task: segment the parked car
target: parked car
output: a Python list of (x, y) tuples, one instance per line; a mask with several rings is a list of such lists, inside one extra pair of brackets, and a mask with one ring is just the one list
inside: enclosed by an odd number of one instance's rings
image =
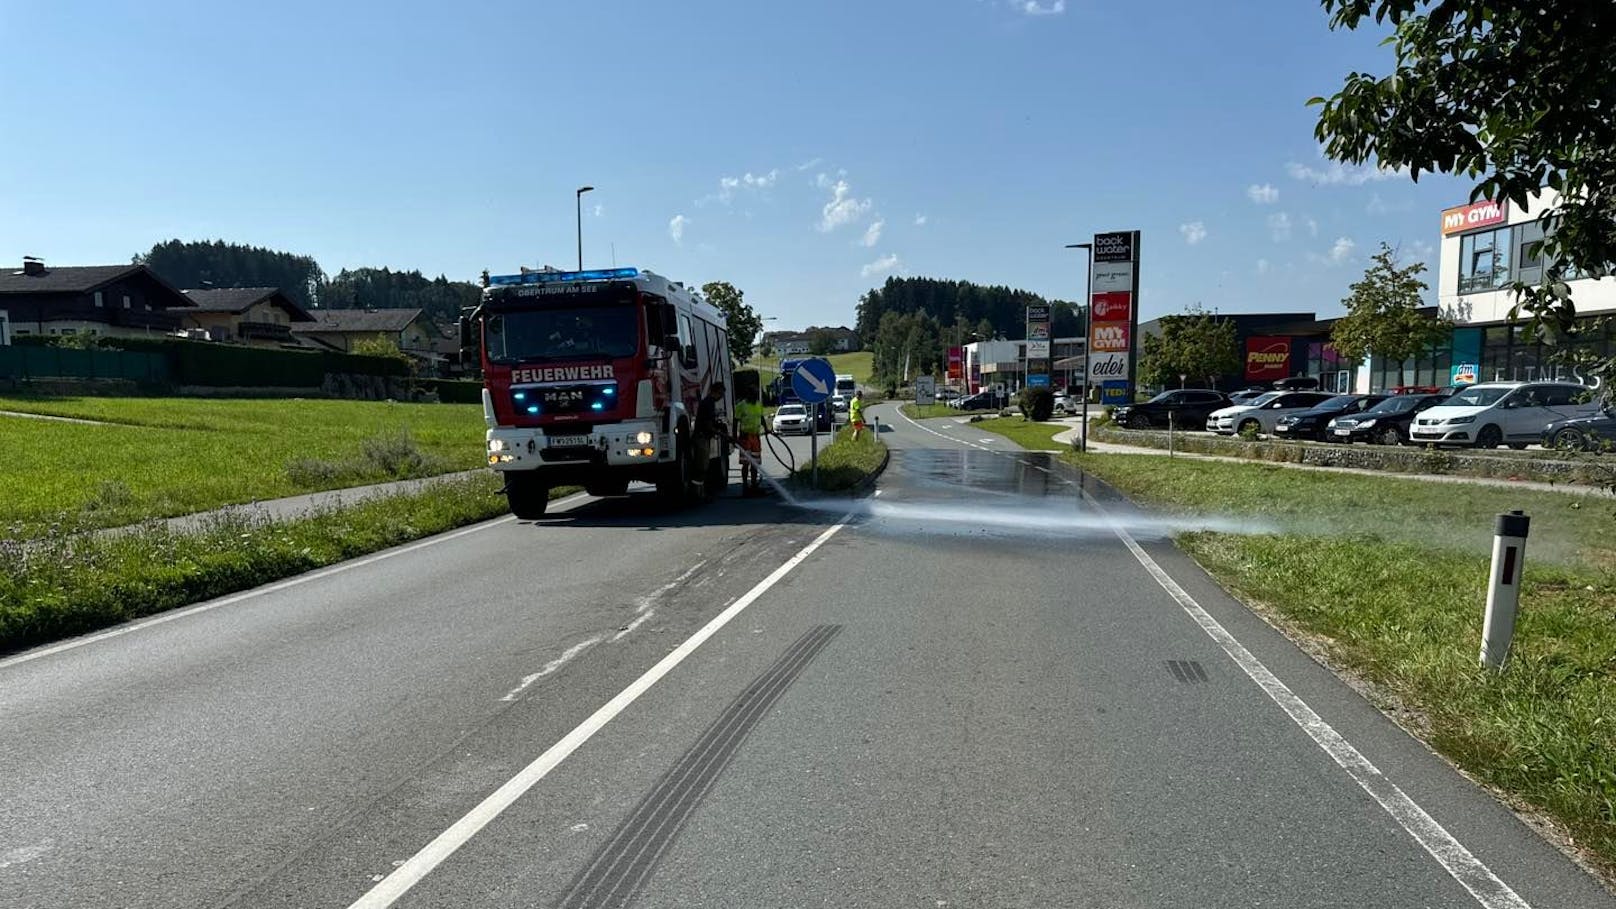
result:
[(1056, 395), (1053, 406), (1055, 412), (1063, 414), (1075, 414), (1080, 412), (1082, 402), (1080, 396), (1067, 393), (1061, 393)]
[(1469, 386), (1416, 418), (1409, 434), (1412, 443), (1444, 446), (1470, 446), (1489, 449), (1505, 444), (1514, 449), (1523, 449), (1529, 444), (1540, 441), (1545, 427), (1552, 422), (1596, 414), (1598, 407), (1591, 402), (1591, 389), (1574, 383), (1552, 382), (1495, 382)]
[(1211, 412), (1232, 406), (1231, 398), (1218, 391), (1203, 389), (1179, 389), (1164, 391), (1145, 402), (1115, 407), (1111, 417), (1120, 426), (1127, 428), (1168, 427), (1170, 414), (1173, 425), (1179, 428), (1194, 429), (1204, 426)]
[(776, 434), (808, 434), (809, 420), (806, 406), (802, 404), (786, 404), (780, 406), (774, 415), (772, 423), (772, 431)]
[(1269, 393), (1269, 389), (1249, 388), (1228, 394), (1229, 402), (1229, 406), (1234, 406), (1248, 404), (1256, 398), (1264, 394)]
[(1327, 426), (1334, 419), (1363, 412), (1385, 400), (1385, 395), (1342, 394), (1330, 398), (1314, 408), (1285, 416), (1276, 422), (1273, 431), (1276, 438), (1318, 440), (1327, 440)]
[(1290, 414), (1313, 408), (1333, 396), (1326, 393), (1270, 391), (1245, 404), (1224, 408), (1210, 413), (1205, 425), (1208, 431), (1229, 435), (1253, 429), (1259, 432), (1272, 432), (1279, 419)]
[(1004, 396), (991, 392), (979, 392), (975, 394), (969, 395), (950, 403), (949, 405), (965, 411), (996, 410), (1003, 406)]
[(1548, 424), (1544, 429), (1541, 438), (1542, 447), (1565, 450), (1592, 451), (1610, 451), (1616, 443), (1616, 408), (1605, 408), (1592, 415), (1559, 420)]
[(846, 414), (849, 409), (848, 399), (844, 395), (838, 394), (832, 396), (829, 401), (833, 415)]
[(1326, 427), (1328, 438), (1340, 442), (1369, 442), (1392, 445), (1407, 442), (1410, 425), (1417, 415), (1447, 400), (1448, 394), (1402, 394), (1389, 396), (1379, 403), (1360, 413), (1339, 416), (1329, 421)]

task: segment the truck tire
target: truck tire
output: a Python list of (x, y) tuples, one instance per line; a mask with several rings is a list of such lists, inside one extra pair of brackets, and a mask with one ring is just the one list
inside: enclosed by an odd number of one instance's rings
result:
[(506, 494), (510, 510), (518, 519), (531, 520), (541, 518), (546, 512), (550, 489), (537, 477), (528, 472), (511, 472), (506, 474)]

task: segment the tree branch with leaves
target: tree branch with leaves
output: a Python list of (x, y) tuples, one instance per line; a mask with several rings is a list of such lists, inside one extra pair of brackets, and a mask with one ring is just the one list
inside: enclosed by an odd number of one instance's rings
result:
[(1146, 385), (1166, 387), (1185, 376), (1214, 385), (1218, 377), (1237, 371), (1241, 364), (1237, 330), (1233, 320), (1219, 318), (1195, 304), (1181, 313), (1160, 318), (1160, 333), (1143, 335), (1140, 342), (1139, 380)]
[(1399, 363), (1426, 352), (1449, 336), (1453, 324), (1444, 319), (1433, 317), (1420, 311), (1427, 285), (1419, 276), (1427, 269), (1422, 261), (1399, 267), (1395, 251), (1383, 242), (1361, 279), (1350, 286), (1350, 294), (1342, 301), (1349, 314), (1336, 322), (1332, 330), (1332, 344), (1339, 355), (1349, 362), (1360, 362), (1371, 353)]

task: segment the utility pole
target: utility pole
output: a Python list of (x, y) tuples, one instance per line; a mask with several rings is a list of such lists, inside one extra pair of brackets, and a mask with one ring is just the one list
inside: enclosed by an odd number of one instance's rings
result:
[(575, 197), (577, 220), (577, 267), (579, 271), (583, 271), (583, 263), (581, 229), (581, 198), (583, 194), (594, 190), (594, 186), (581, 186), (575, 192)]

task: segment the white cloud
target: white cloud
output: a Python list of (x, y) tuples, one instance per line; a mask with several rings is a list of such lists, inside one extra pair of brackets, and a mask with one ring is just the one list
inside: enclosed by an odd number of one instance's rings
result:
[(861, 245), (868, 248), (872, 248), (879, 242), (885, 222), (884, 219), (877, 217), (868, 227), (860, 242)]
[(928, 222), (928, 217), (923, 214), (917, 214), (914, 219), (913, 225), (917, 227), (924, 227)]
[(1286, 242), (1291, 238), (1293, 225), (1289, 215), (1285, 212), (1278, 212), (1268, 216), (1267, 222), (1272, 238), (1275, 242)]
[(1192, 246), (1196, 245), (1206, 238), (1207, 231), (1203, 222), (1195, 221), (1179, 225), (1179, 229), (1184, 238), (1186, 243)]
[(605, 211), (603, 204), (596, 204), (593, 209), (593, 213), (594, 217), (599, 218), (604, 217)]
[(861, 275), (867, 278), (902, 270), (902, 264), (898, 256), (893, 253), (880, 257), (874, 261), (861, 267)]
[(828, 189), (834, 184), (831, 179), (825, 172), (819, 172), (815, 178), (814, 185), (821, 189)]
[(724, 176), (720, 178), (717, 200), (727, 205), (731, 203), (737, 190), (743, 188), (750, 191), (760, 191), (772, 188), (776, 183), (779, 173), (778, 169), (773, 169), (764, 174), (755, 174), (748, 172), (739, 177)]
[(1351, 260), (1356, 246), (1355, 242), (1347, 237), (1343, 236), (1336, 239), (1327, 254), (1307, 253), (1308, 261), (1318, 264), (1333, 266), (1345, 264)]
[(873, 203), (869, 198), (859, 199), (854, 196), (848, 183), (844, 180), (839, 179), (827, 187), (832, 190), (832, 198), (822, 207), (822, 216), (817, 229), (822, 232), (830, 232), (837, 228), (860, 220), (873, 207)]
[(819, 156), (812, 159), (796, 166), (795, 170), (799, 172), (808, 170), (818, 166), (824, 161)]
[(1316, 220), (1310, 217), (1304, 220), (1310, 237), (1316, 238), (1319, 234), (1319, 226)]
[(670, 237), (677, 244), (682, 244), (686, 228), (690, 222), (688, 218), (681, 214), (677, 214), (670, 220), (668, 228)]
[(1258, 275), (1266, 275), (1271, 271), (1272, 267), (1270, 261), (1264, 258), (1259, 258), (1256, 263), (1256, 271)]
[[(1297, 162), (1287, 162), (1286, 172), (1294, 179), (1311, 182), (1317, 185), (1337, 185), (1360, 186), (1368, 183), (1393, 179), (1406, 173), (1406, 169), (1363, 165), (1345, 165), (1339, 162), (1326, 159), (1323, 167), (1313, 167)], [(1321, 149), (1320, 157), (1325, 158)]]
[(1279, 195), (1279, 190), (1270, 184), (1251, 184), (1246, 191), (1248, 198), (1254, 203), (1260, 205), (1268, 205), (1277, 202)]
[(1036, 0), (1010, 0), (1010, 5), (1026, 15), (1031, 16), (1043, 16), (1058, 15), (1064, 13), (1066, 9), (1066, 0), (1055, 0), (1047, 4), (1036, 2)]
[(1412, 246), (1411, 253), (1414, 260), (1419, 261), (1429, 261), (1435, 252), (1434, 246), (1430, 243), (1423, 240), (1415, 242)]

